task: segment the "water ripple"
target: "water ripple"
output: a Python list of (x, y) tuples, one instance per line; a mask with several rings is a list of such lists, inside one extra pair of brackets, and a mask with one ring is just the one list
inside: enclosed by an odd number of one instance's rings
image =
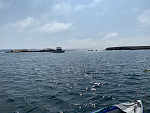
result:
[[(133, 100), (140, 78), (141, 73), (150, 55), (150, 51), (112, 51), (108, 52), (104, 51), (100, 52), (86, 52), (75, 51), (71, 52), (66, 52), (63, 54), (37, 53), (7, 53), (9, 54), (0, 53), (0, 106), (0, 112), (29, 113), (42, 113), (40, 112), (49, 113), (71, 113), (75, 112), (82, 113), (88, 113), (95, 110), (107, 105), (111, 105)], [(144, 99), (144, 92), (142, 91), (144, 88), (144, 83), (142, 83), (140, 89), (141, 90), (138, 95), (137, 99)], [(150, 106), (150, 96), (148, 94), (147, 98), (147, 106)], [(150, 86), (147, 85), (147, 94), (150, 93)], [(150, 112), (150, 108), (148, 108), (148, 112)], [(148, 80), (146, 80), (147, 84), (148, 84)]]

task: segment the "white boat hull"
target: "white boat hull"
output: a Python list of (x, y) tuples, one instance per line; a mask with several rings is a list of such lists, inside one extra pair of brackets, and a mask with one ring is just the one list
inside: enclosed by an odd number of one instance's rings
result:
[(132, 102), (128, 102), (115, 105), (107, 107), (97, 110), (91, 113), (144, 113), (142, 102), (141, 100), (137, 100), (139, 101)]
[(143, 107), (142, 102), (143, 101), (139, 100), (134, 102), (129, 102), (123, 103), (116, 105), (116, 106), (126, 113), (145, 113), (143, 111)]

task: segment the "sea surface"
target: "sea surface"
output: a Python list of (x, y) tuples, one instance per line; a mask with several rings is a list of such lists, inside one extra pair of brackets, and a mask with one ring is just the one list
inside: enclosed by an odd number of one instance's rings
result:
[[(90, 51), (92, 52), (84, 51), (67, 51), (64, 53), (51, 53), (47, 52), (39, 53), (0, 53), (0, 113), (89, 113), (96, 110), (108, 105), (112, 105), (124, 102), (133, 101), (139, 84), (143, 69), (150, 68), (150, 50), (136, 50), (134, 51)], [(141, 99), (144, 106), (145, 102), (145, 85), (146, 87), (147, 112), (150, 113), (150, 82), (149, 75), (144, 75), (137, 95), (137, 100)]]

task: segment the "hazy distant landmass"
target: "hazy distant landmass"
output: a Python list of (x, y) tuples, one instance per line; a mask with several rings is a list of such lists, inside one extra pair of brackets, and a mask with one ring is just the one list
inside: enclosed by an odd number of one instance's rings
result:
[(0, 53), (1, 52), (11, 51), (11, 49), (0, 49)]
[(39, 49), (4, 49), (0, 49), (0, 52), (11, 52), (11, 50), (13, 51), (14, 50), (19, 50), (17, 51), (21, 50), (19, 51), (24, 50), (33, 51), (37, 51)]
[[(50, 48), (46, 48), (41, 50), (37, 49), (0, 49), (0, 52), (11, 53), (16, 52), (14, 53), (21, 52), (48, 52), (55, 51), (55, 50)], [(105, 49), (107, 50), (150, 50), (150, 46), (122, 46), (118, 47), (109, 47)], [(65, 51), (76, 51), (76, 49), (68, 49)], [(94, 51), (92, 50), (87, 50), (90, 51)]]
[(150, 46), (122, 46), (118, 47), (109, 47), (105, 49), (107, 50), (150, 50)]

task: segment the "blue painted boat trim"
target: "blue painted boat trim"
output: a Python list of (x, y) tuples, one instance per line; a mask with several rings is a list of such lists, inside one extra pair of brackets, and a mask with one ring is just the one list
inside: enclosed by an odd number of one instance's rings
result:
[(105, 113), (116, 109), (120, 109), (118, 107), (114, 105), (115, 106), (111, 106), (105, 107), (101, 109), (97, 110), (93, 112), (90, 113)]

